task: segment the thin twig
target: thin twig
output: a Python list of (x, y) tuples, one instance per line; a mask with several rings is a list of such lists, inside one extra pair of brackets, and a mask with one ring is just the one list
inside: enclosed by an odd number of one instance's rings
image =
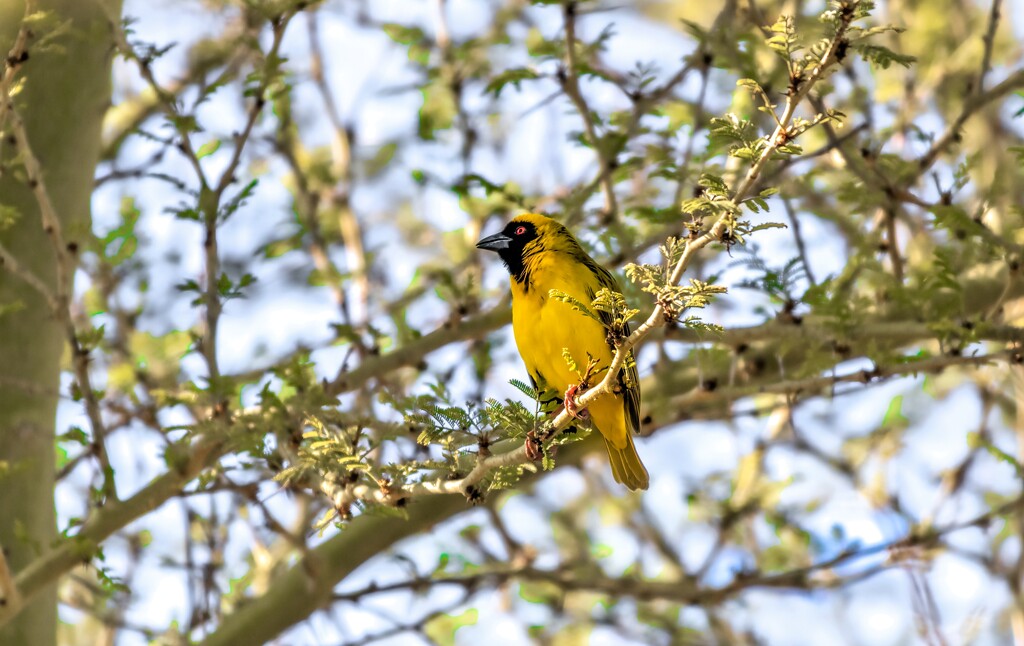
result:
[(1000, 12), (1001, 0), (992, 0), (986, 31), (982, 38), (984, 45), (984, 50), (980, 69), (975, 89), (975, 93), (980, 96), (983, 92), (986, 78), (991, 66), (991, 60), (994, 47), (995, 36), (1001, 16)]
[(799, 218), (788, 197), (783, 196), (782, 201), (787, 214), (788, 219), (793, 232), (794, 241), (797, 248), (799, 258), (804, 269), (804, 273), (808, 281), (812, 286), (817, 283), (811, 268), (804, 238), (802, 234), (801, 226)]
[(886, 245), (889, 256), (894, 278), (898, 284), (902, 284), (904, 276), (903, 265), (897, 234), (895, 206), (890, 206), (882, 210), (882, 215), (886, 228)]
[(12, 274), (27, 284), (43, 297), (55, 317), (59, 317), (60, 305), (56, 296), (43, 280), (37, 276), (27, 268), (21, 265), (15, 256), (0, 243), (0, 270)]
[[(369, 265), (363, 239), (362, 227), (353, 209), (349, 198), (353, 189), (352, 143), (351, 134), (342, 119), (337, 101), (331, 88), (326, 80), (325, 59), (318, 31), (317, 14), (311, 11), (308, 15), (308, 35), (310, 47), (310, 61), (311, 77), (323, 103), (332, 130), (331, 149), (331, 174), (334, 182), (323, 187), (319, 194), (321, 204), (334, 204), (338, 213), (338, 223), (341, 241), (344, 246), (348, 273), (353, 285), (351, 298), (345, 296), (344, 314), (346, 323), (353, 325), (357, 331), (364, 330), (370, 315), (369, 302), (371, 291)], [(355, 347), (361, 357), (366, 354), (365, 344), (357, 337)], [(350, 300), (360, 308), (354, 313)]]
[[(27, 18), (36, 11), (35, 0), (26, 0), (23, 20), (12, 46), (4, 60), (4, 71), (0, 78), (0, 133), (4, 130), (8, 110), (14, 106), (9, 97), (13, 82), (19, 69), (28, 58), (28, 53), (27, 49), (30, 32), (27, 23)], [(0, 140), (0, 146), (2, 146), (2, 140)]]
[[(102, 490), (108, 500), (117, 498), (114, 476), (106, 448), (105, 439), (107, 432), (97, 396), (92, 387), (89, 365), (89, 350), (82, 346), (70, 310), (71, 281), (75, 270), (75, 255), (77, 243), (68, 244), (64, 238), (60, 217), (50, 197), (42, 167), (32, 147), (26, 126), (18, 110), (9, 96), (0, 96), (0, 101), (7, 104), (7, 114), (15, 144), (27, 176), (26, 181), (36, 199), (42, 226), (49, 240), (54, 257), (56, 270), (56, 291), (48, 301), (63, 329), (71, 352), (72, 365), (78, 387), (92, 428), (93, 442), (92, 447), (100, 466), (103, 481)], [(32, 285), (38, 290), (43, 285)], [(28, 275), (23, 271), (23, 279)]]
[(988, 90), (984, 90), (966, 99), (960, 113), (941, 135), (934, 142), (927, 152), (920, 157), (916, 171), (913, 177), (907, 180), (906, 185), (912, 185), (919, 177), (927, 172), (947, 149), (960, 140), (960, 132), (966, 122), (976, 113), (991, 103), (1014, 91), (1024, 88), (1024, 69), (1019, 69), (1004, 80)]
[(565, 78), (562, 84), (564, 90), (574, 105), (582, 120), (588, 140), (598, 159), (600, 181), (605, 200), (605, 214), (612, 222), (618, 218), (618, 203), (611, 171), (614, 160), (608, 158), (603, 150), (590, 109), (580, 90), (578, 76), (576, 50), (576, 17), (577, 7), (576, 2), (571, 1), (564, 4), (563, 11), (566, 46), (565, 59)]

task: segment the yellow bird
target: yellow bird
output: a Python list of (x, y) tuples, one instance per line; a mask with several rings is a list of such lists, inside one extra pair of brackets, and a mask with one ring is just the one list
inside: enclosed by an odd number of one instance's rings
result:
[[(510, 273), (514, 335), (518, 348), (537, 393), (566, 393), (566, 399), (571, 403), (581, 377), (571, 369), (563, 355), (565, 349), (582, 371), (591, 357), (597, 361), (598, 370), (592, 374), (591, 386), (602, 379), (614, 355), (605, 325), (550, 296), (550, 290), (557, 290), (589, 305), (601, 288), (619, 291), (614, 277), (587, 254), (566, 227), (544, 215), (522, 214), (510, 221), (502, 232), (480, 240), (476, 247), (497, 252)], [(615, 480), (633, 490), (649, 488), (649, 476), (636, 451), (632, 436), (639, 428), (640, 389), (635, 366), (630, 355), (627, 365), (620, 373), (621, 392), (602, 396), (589, 406), (589, 416), (604, 438)]]

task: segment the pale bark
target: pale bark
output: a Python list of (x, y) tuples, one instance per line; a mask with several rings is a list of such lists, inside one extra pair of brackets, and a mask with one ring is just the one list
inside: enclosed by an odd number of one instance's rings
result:
[[(11, 272), (0, 268), (0, 542), (15, 573), (38, 555), (50, 549), (56, 537), (53, 495), (55, 472), (54, 422), (65, 334), (51, 308), (39, 294)], [(42, 32), (29, 41), (28, 58), (18, 74), (26, 83), (13, 100), (27, 127), (33, 151), (40, 162), (50, 198), (62, 222), (65, 239), (81, 248), (89, 229), (89, 210), (95, 167), (99, 157), (101, 120), (110, 100), (110, 64), (113, 52), (109, 17), (119, 15), (120, 0), (39, 0), (35, 8), (71, 24), (47, 49), (34, 46)], [(5, 170), (0, 177), (0, 205), (14, 208), (20, 216), (12, 227), (0, 231), (0, 240), (24, 268), (56, 291), (56, 271), (53, 248), (42, 226), (37, 198), (25, 183), (23, 173), (13, 172), (10, 164), (17, 151), (8, 140), (3, 147)], [(0, 644), (43, 646), (56, 643), (56, 598), (53, 585), (0, 632)], [(15, 40), (25, 9), (25, 0), (0, 0), (0, 48), (5, 56)]]

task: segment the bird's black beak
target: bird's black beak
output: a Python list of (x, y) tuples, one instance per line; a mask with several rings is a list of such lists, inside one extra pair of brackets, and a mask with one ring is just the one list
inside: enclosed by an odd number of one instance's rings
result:
[(498, 252), (509, 248), (512, 238), (511, 238), (503, 233), (498, 233), (481, 239), (476, 245), (476, 248)]

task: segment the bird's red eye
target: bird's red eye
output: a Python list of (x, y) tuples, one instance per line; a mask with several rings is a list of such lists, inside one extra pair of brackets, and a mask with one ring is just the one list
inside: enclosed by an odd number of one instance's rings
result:
[(526, 231), (526, 227), (524, 226), (518, 226), (515, 231), (515, 235), (523, 235)]

